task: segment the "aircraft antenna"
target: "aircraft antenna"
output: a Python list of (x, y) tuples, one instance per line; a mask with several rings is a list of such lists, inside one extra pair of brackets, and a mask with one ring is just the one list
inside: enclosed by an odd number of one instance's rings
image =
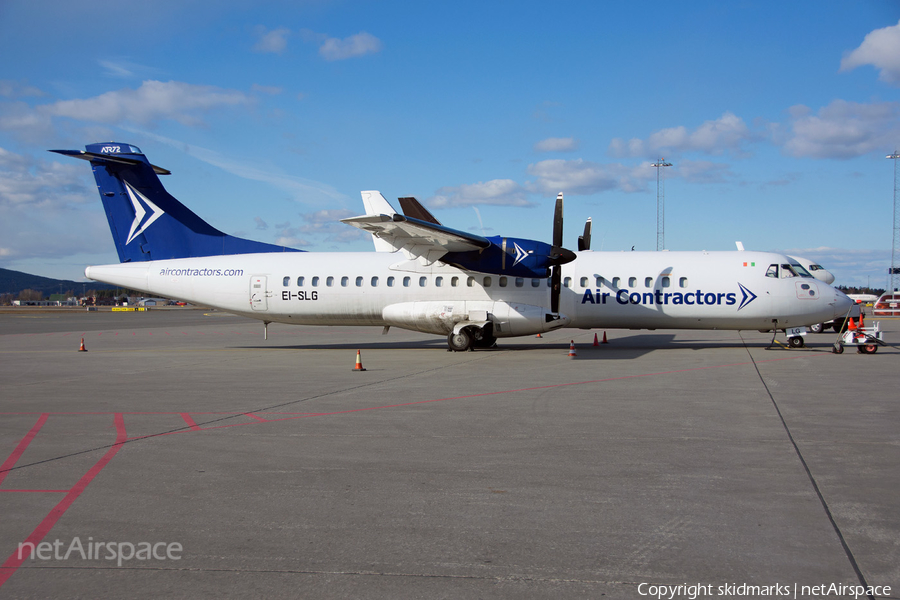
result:
[(893, 229), (892, 252), (891, 265), (889, 273), (890, 291), (894, 292), (898, 291), (898, 283), (900, 283), (900, 250), (900, 207), (898, 207), (898, 201), (900, 201), (900, 190), (898, 178), (898, 166), (897, 159), (900, 159), (900, 152), (896, 151), (885, 158), (894, 160), (894, 178), (893, 201)]
[(659, 160), (651, 165), (657, 169), (657, 251), (662, 251), (665, 247), (664, 236), (665, 222), (665, 189), (664, 172), (662, 168), (672, 166), (672, 163), (668, 162), (661, 156)]

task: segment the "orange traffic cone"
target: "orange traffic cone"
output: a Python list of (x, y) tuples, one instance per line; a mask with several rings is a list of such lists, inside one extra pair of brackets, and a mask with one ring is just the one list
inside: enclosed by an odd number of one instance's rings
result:
[(576, 357), (577, 355), (574, 344), (574, 340), (570, 340), (570, 346), (569, 350), (568, 357)]
[(593, 343), (594, 348), (599, 346), (598, 337), (596, 333), (595, 333)]
[(84, 343), (84, 339), (82, 336), (80, 347), (78, 351), (81, 352), (87, 352), (87, 350)]
[(848, 329), (849, 330), (856, 330), (857, 326), (852, 316), (849, 320)]
[(353, 370), (356, 372), (366, 371), (366, 369), (362, 367), (360, 351), (358, 349), (356, 357), (356, 362)]
[(536, 338), (542, 338), (541, 332), (540, 334), (539, 332), (536, 336)]
[(603, 332), (602, 343), (604, 344), (608, 344), (607, 335), (605, 331)]

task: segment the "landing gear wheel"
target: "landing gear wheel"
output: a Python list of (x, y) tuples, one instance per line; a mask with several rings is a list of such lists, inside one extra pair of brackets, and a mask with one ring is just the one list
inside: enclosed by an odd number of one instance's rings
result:
[(808, 328), (811, 333), (815, 333), (816, 334), (822, 333), (824, 331), (825, 327), (824, 323), (817, 323), (819, 324), (810, 325)]
[(457, 333), (451, 332), (448, 336), (448, 346), (451, 351), (461, 352), (470, 349), (473, 340), (471, 334), (466, 329), (462, 329)]
[(865, 354), (875, 354), (878, 349), (878, 344), (866, 344), (858, 347), (859, 352)]
[(801, 348), (805, 346), (803, 338), (799, 336), (795, 336), (788, 339), (790, 347), (795, 348)]

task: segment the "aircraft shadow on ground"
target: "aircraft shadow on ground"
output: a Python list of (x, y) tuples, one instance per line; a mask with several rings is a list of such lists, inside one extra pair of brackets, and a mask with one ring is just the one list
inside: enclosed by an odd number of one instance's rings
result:
[[(594, 347), (591, 342), (577, 342), (575, 346), (578, 360), (610, 360), (632, 359), (657, 350), (691, 350), (695, 351), (715, 349), (762, 348), (769, 347), (771, 338), (742, 341), (738, 338), (729, 340), (696, 338), (688, 340), (676, 338), (676, 334), (634, 334), (610, 339), (609, 343)], [(276, 345), (261, 344), (233, 346), (238, 349), (281, 350), (400, 350), (426, 349), (436, 351), (447, 351), (446, 340), (436, 336), (434, 339), (415, 340), (350, 342), (338, 342), (330, 343), (319, 340), (304, 344)], [(553, 341), (529, 339), (526, 343), (524, 338), (499, 339), (495, 348), (473, 350), (478, 353), (556, 351), (565, 357), (569, 350), (569, 341)], [(779, 345), (772, 346), (772, 350), (782, 350), (786, 352), (831, 352), (833, 342), (829, 336), (820, 340), (816, 338), (808, 339), (805, 348), (789, 349)]]

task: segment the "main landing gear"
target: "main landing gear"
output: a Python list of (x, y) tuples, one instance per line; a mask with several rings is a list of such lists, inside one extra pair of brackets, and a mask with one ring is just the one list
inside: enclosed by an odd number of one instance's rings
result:
[(456, 333), (452, 332), (448, 335), (448, 351), (461, 352), (478, 348), (492, 348), (496, 346), (496, 338), (492, 333), (492, 326), (489, 324), (481, 328), (475, 327), (468, 327), (461, 329)]

